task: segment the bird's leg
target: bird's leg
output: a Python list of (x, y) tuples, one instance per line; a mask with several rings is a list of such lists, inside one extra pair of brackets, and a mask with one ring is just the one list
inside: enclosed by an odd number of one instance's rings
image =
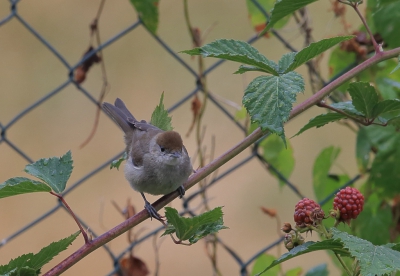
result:
[(179, 198), (182, 198), (185, 194), (185, 190), (182, 184), (177, 190), (179, 194)]
[(145, 202), (145, 206), (144, 207), (148, 213), (151, 219), (154, 218), (160, 221), (163, 221), (162, 217), (158, 214), (157, 210), (148, 202), (143, 193), (141, 193), (142, 196)]

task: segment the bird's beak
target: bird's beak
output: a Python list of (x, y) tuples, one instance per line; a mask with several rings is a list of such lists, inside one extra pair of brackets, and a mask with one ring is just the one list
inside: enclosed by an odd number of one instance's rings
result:
[(171, 156), (175, 158), (180, 158), (181, 157), (181, 153), (177, 152), (173, 152), (172, 151)]

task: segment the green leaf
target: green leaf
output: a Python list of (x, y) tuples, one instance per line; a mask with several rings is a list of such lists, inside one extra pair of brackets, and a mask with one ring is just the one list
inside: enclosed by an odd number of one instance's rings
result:
[(388, 120), (387, 123), (389, 125), (390, 125), (394, 126), (397, 130), (400, 129), (400, 116), (395, 116), (397, 117), (394, 117)]
[(370, 177), (377, 187), (386, 195), (392, 195), (396, 193), (400, 193), (400, 133), (394, 133), (390, 140), (385, 142), (387, 148), (383, 149), (379, 149), (374, 160), (372, 164), (371, 173)]
[(354, 82), (350, 84), (348, 90), (352, 98), (352, 103), (356, 109), (364, 114), (368, 119), (374, 118), (380, 114), (373, 113), (374, 106), (378, 104), (378, 96), (373, 86), (366, 82)]
[(292, 106), (296, 99), (297, 93), (304, 91), (304, 81), (301, 75), (295, 72), (290, 72), (279, 76), (260, 76), (254, 79), (248, 86), (245, 91), (242, 102), (250, 115), (253, 122), (258, 122), (260, 127), (264, 130), (268, 129), (272, 132), (277, 134), (286, 142), (285, 138), (283, 124), (288, 120)]
[[(181, 53), (185, 53), (191, 55), (201, 55), (204, 57), (214, 57), (233, 61), (238, 62), (259, 68), (261, 71), (275, 75), (278, 75), (278, 66), (274, 61), (269, 60), (256, 49), (246, 42), (237, 40), (227, 39), (220, 39), (195, 49), (182, 51)], [(240, 71), (241, 69), (237, 70)]]
[(310, 241), (303, 244), (294, 248), (288, 252), (284, 254), (279, 258), (273, 262), (266, 268), (261, 272), (256, 275), (260, 275), (271, 268), (285, 261), (304, 254), (311, 252), (323, 250), (331, 250), (343, 256), (348, 256), (348, 251), (344, 250), (341, 242), (330, 239), (319, 242)]
[(173, 226), (175, 228), (175, 232), (170, 228), (165, 231), (162, 235), (170, 234), (174, 232), (180, 241), (189, 240), (190, 244), (196, 242), (207, 235), (218, 232), (219, 230), (228, 228), (223, 225), (223, 221), (222, 219), (223, 215), (222, 211), (222, 207), (218, 207), (212, 210), (191, 218), (180, 217), (177, 210), (173, 208), (169, 207), (165, 207), (165, 215), (168, 221), (168, 224)]
[(261, 72), (265, 72), (264, 70), (260, 68), (255, 66), (241, 65), (240, 65), (238, 70), (233, 73), (236, 74), (242, 74), (248, 72), (254, 71)]
[(360, 269), (361, 275), (367, 276), (370, 275), (375, 275), (379, 276), (389, 274), (396, 271), (400, 270), (400, 252), (395, 250), (391, 249), (394, 245), (376, 246), (371, 243), (370, 242), (348, 234), (349, 233), (342, 232), (332, 227), (333, 238), (336, 240), (340, 240), (349, 251), (351, 255), (359, 260)]
[(318, 0), (278, 0), (275, 4), (275, 5), (271, 13), (270, 19), (266, 27), (260, 34), (261, 35), (265, 34), (268, 30), (269, 30), (280, 20), (286, 16), (291, 14), (295, 11), (307, 5), (316, 1)]
[[(266, 14), (258, 7), (261, 6), (264, 10), (264, 11), (268, 12), (274, 7), (275, 1), (276, 0), (257, 0), (258, 5), (255, 5), (253, 1), (251, 0), (246, 0), (246, 2), (251, 22), (251, 24), (256, 31), (257, 32), (265, 28), (266, 24), (268, 18), (264, 15)], [(281, 19), (274, 27), (274, 29), (278, 29), (281, 28), (287, 24), (290, 18), (291, 17), (287, 16)]]
[(159, 0), (130, 0), (131, 3), (134, 7), (138, 14), (138, 15), (143, 23), (146, 27), (151, 33), (156, 34), (157, 29), (158, 25), (158, 10)]
[(53, 242), (49, 245), (43, 248), (28, 261), (27, 264), (31, 267), (35, 269), (39, 269), (44, 265), (49, 262), (56, 256), (61, 252), (67, 249), (70, 244), (79, 236), (80, 232), (81, 231), (79, 231), (66, 238), (60, 240), (56, 242)]
[(398, 70), (400, 67), (400, 54), (398, 57), (398, 64), (396, 66), (390, 73), (391, 74)]
[[(288, 179), (293, 171), (295, 163), (293, 152), (293, 148), (291, 145), (289, 140), (286, 140), (287, 148), (279, 137), (275, 135), (270, 135), (260, 143), (260, 147), (262, 148), (263, 152), (263, 156), (267, 162), (271, 165), (278, 171), (286, 178)], [(285, 184), (273, 170), (269, 169), (272, 175), (276, 177), (279, 181), (280, 186), (283, 187)]]
[[(15, 259), (11, 260), (7, 265), (0, 266), (0, 275), (3, 275), (15, 270), (19, 274), (11, 274), (14, 275), (39, 275), (39, 273), (35, 274), (22, 274), (25, 273), (32, 273), (32, 270), (39, 272), (43, 265), (44, 265), (53, 259), (57, 255), (62, 251), (64, 251), (76, 238), (80, 234), (80, 230), (70, 236), (59, 241), (51, 243), (51, 244), (43, 248), (36, 254), (30, 253), (20, 256)], [(20, 272), (22, 269), (23, 273)]]
[[(258, 272), (262, 271), (265, 267), (269, 265), (276, 259), (273, 255), (265, 254), (261, 254), (261, 255), (256, 258), (258, 259), (256, 259), (250, 274), (252, 276), (256, 275)], [(265, 276), (278, 276), (280, 271), (280, 265), (277, 265), (263, 274)]]
[[(363, 210), (357, 218), (357, 219), (352, 222), (352, 227), (354, 230), (356, 235), (360, 238), (367, 240), (376, 245), (381, 245), (390, 242), (390, 227), (392, 223), (392, 212), (390, 206), (387, 204), (382, 204), (382, 199), (376, 194), (371, 194), (365, 202)], [(378, 228), (381, 231), (377, 231)]]
[(163, 103), (164, 93), (162, 93), (159, 104), (155, 109), (152, 114), (150, 124), (151, 124), (165, 131), (168, 131), (173, 129), (171, 123), (171, 118), (168, 114), (168, 112), (165, 108)]
[(115, 169), (119, 170), (119, 168), (122, 162), (128, 159), (127, 153), (125, 151), (124, 153), (121, 158), (120, 158), (117, 160), (112, 161), (112, 163), (110, 165), (110, 169), (117, 168)]
[(399, 112), (400, 110), (400, 100), (396, 99), (392, 99), (394, 100), (385, 100), (378, 103), (373, 109), (374, 118), (382, 114), (390, 112)]
[(359, 111), (356, 109), (351, 101), (346, 101), (348, 102), (344, 102), (332, 103), (330, 106), (334, 108), (339, 109), (345, 112), (350, 115), (356, 116), (360, 116), (364, 117), (364, 114)]
[(30, 260), (29, 259), (33, 257), (34, 255), (33, 253), (29, 253), (20, 256), (14, 259), (11, 259), (9, 263), (6, 265), (1, 265), (0, 268), (0, 275), (19, 275), (17, 274), (10, 274), (13, 273), (18, 273), (18, 270), (23, 267), (26, 267), (26, 263)]
[(294, 60), (294, 61), (284, 72), (286, 73), (295, 69), (307, 62), (313, 58), (324, 52), (330, 48), (341, 42), (348, 40), (354, 37), (355, 36), (343, 36), (341, 37), (337, 37), (326, 39), (324, 39), (320, 41), (312, 43), (307, 47), (296, 53)]
[(294, 61), (297, 53), (293, 52), (289, 52), (291, 53), (284, 54), (281, 58), (278, 63), (279, 71), (281, 73), (287, 71), (287, 70), (291, 64), (293, 64)]
[(50, 192), (51, 188), (45, 184), (41, 182), (36, 181), (23, 177), (17, 177), (9, 179), (7, 181), (1, 184), (0, 185), (0, 198), (3, 198), (20, 194), (30, 193), (37, 192)]
[(198, 241), (206, 236), (210, 234), (219, 232), (219, 231), (224, 229), (228, 229), (228, 227), (224, 226), (222, 216), (220, 219), (213, 223), (207, 223), (200, 226), (192, 237), (189, 238), (189, 242), (192, 244), (196, 243)]
[(357, 134), (356, 143), (356, 158), (359, 170), (361, 173), (365, 173), (367, 170), (370, 158), (370, 153), (372, 145), (371, 144), (369, 140), (367, 132), (365, 127), (361, 127), (358, 132)]
[(342, 119), (347, 118), (345, 115), (338, 113), (328, 113), (326, 114), (322, 114), (315, 117), (309, 120), (309, 122), (298, 131), (292, 138), (299, 135), (305, 131), (309, 129), (314, 127), (318, 128), (323, 126), (331, 122), (337, 121)]
[(327, 267), (327, 264), (324, 263), (316, 266), (308, 270), (305, 276), (328, 276), (329, 274)]
[(67, 182), (71, 174), (73, 167), (72, 163), (73, 163), (70, 150), (66, 154), (59, 158), (55, 157), (49, 158), (44, 158), (26, 166), (24, 171), (40, 179), (49, 185), (56, 193), (60, 193), (64, 191)]
[(389, 48), (395, 48), (400, 46), (400, 36), (398, 35), (398, 31), (400, 27), (400, 23), (398, 19), (398, 15), (400, 14), (400, 1), (395, 1), (390, 3), (379, 5), (379, 8), (373, 13), (373, 17), (376, 29), (378, 33), (382, 36), (383, 40), (387, 43)]

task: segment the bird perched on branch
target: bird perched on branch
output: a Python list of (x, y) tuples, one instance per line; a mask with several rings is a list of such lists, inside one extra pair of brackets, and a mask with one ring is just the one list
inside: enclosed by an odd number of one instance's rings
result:
[(144, 193), (155, 195), (165, 195), (177, 190), (181, 198), (184, 195), (185, 191), (182, 185), (186, 181), (193, 170), (191, 162), (186, 149), (183, 144), (181, 136), (176, 131), (164, 131), (150, 124), (143, 120), (139, 122), (129, 111), (122, 100), (117, 98), (114, 105), (107, 103), (103, 103), (103, 108), (120, 127), (125, 134), (126, 153), (128, 157), (125, 167), (125, 176), (134, 190), (140, 192), (145, 202), (145, 208), (151, 217), (161, 221), (162, 219), (155, 209), (146, 199)]

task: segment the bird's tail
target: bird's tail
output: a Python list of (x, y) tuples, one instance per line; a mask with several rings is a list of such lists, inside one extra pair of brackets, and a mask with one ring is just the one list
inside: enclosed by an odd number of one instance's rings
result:
[(115, 102), (115, 106), (109, 103), (103, 103), (103, 108), (106, 113), (118, 124), (125, 133), (127, 133), (131, 132), (134, 127), (134, 123), (138, 122), (135, 118), (126, 107), (124, 103), (121, 99), (117, 98)]

